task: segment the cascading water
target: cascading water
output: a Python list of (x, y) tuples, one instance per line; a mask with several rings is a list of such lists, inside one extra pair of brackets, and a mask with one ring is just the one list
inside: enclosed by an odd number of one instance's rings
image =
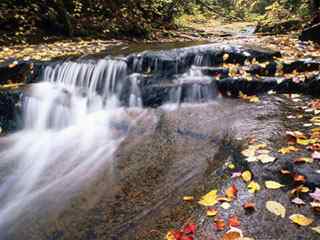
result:
[[(124, 108), (120, 107), (119, 96), (123, 84), (127, 78), (126, 62), (116, 60), (104, 59), (97, 62), (67, 62), (46, 67), (43, 76), (43, 82), (32, 87), (31, 92), (23, 99), (24, 119), (24, 130), (4, 138), (8, 145), (0, 151), (0, 169), (4, 172), (0, 172), (0, 231), (13, 222), (17, 221), (19, 216), (24, 215), (28, 212), (37, 210), (40, 206), (37, 200), (41, 199), (42, 204), (60, 203), (61, 201), (66, 200), (84, 184), (93, 179), (101, 169), (112, 168), (111, 156), (125, 137), (131, 122)], [(131, 94), (132, 106), (141, 105), (141, 100), (134, 94), (138, 93), (137, 85), (133, 84), (133, 90)], [(134, 77), (131, 82), (135, 83)]]
[[(205, 102), (215, 97), (214, 87), (210, 85), (211, 78), (203, 75), (201, 71), (201, 66), (206, 64), (202, 56), (194, 58), (191, 65), (185, 57), (178, 57), (172, 62), (169, 58), (163, 61), (156, 57), (149, 63), (147, 58), (139, 57), (135, 58), (131, 67), (129, 58), (120, 59), (82, 60), (74, 62), (70, 61), (49, 65), (43, 71), (42, 82), (34, 85), (23, 98), (24, 129), (2, 139), (6, 143), (0, 151), (0, 238), (6, 227), (17, 222), (20, 216), (27, 216), (29, 212), (36, 212), (41, 208), (57, 205), (69, 199), (80, 190), (83, 185), (88, 183), (102, 171), (108, 171), (112, 176), (112, 155), (126, 136), (129, 129), (143, 113), (141, 109), (146, 92), (141, 89), (141, 80), (153, 74), (154, 78), (150, 84), (161, 84), (169, 79), (173, 85), (168, 98), (169, 102), (178, 105), (183, 102)], [(122, 106), (135, 107), (140, 107), (137, 115), (127, 114), (128, 110)]]

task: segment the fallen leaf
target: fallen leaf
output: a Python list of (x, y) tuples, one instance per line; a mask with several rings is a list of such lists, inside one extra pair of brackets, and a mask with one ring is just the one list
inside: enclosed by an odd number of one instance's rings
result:
[(297, 174), (294, 176), (294, 181), (297, 182), (305, 182), (306, 179), (305, 176)]
[(235, 185), (234, 184), (228, 188), (227, 189), (225, 193), (225, 195), (228, 197), (226, 198), (233, 199), (237, 197), (237, 193), (238, 191)]
[(306, 203), (300, 198), (297, 197), (292, 200), (290, 201), (293, 203), (297, 205), (305, 205)]
[(257, 149), (251, 146), (247, 149), (242, 151), (241, 154), (246, 157), (254, 157)]
[(278, 150), (280, 151), (277, 152), (280, 152), (282, 154), (286, 154), (299, 151), (299, 149), (293, 146), (288, 146), (290, 147), (284, 147)]
[(291, 175), (291, 172), (287, 170), (283, 169), (281, 169), (280, 172), (281, 174), (286, 175)]
[(308, 218), (303, 215), (299, 214), (294, 214), (290, 216), (289, 219), (293, 222), (301, 226), (306, 226), (310, 225), (313, 221), (312, 219)]
[(271, 189), (278, 189), (282, 187), (283, 187), (285, 186), (275, 181), (265, 181), (265, 184), (266, 188)]
[(261, 161), (261, 162), (265, 164), (268, 163), (274, 162), (276, 159), (276, 158), (266, 154), (262, 154), (262, 155), (257, 156), (257, 159)]
[(224, 62), (228, 60), (230, 56), (228, 53), (225, 53), (223, 56), (223, 60)]
[(183, 199), (185, 201), (189, 201), (189, 202), (194, 200), (194, 197), (192, 196), (184, 196)]
[(313, 159), (312, 158), (304, 157), (300, 157), (295, 159), (294, 158), (294, 163), (298, 164), (307, 163), (313, 163)]
[(194, 235), (196, 233), (197, 225), (195, 224), (189, 224), (183, 228), (183, 233), (188, 235), (189, 234)]
[(244, 171), (241, 176), (244, 181), (246, 182), (250, 182), (252, 179), (252, 173), (248, 170), (246, 171)]
[(248, 191), (251, 193), (255, 193), (259, 191), (260, 191), (261, 187), (260, 186), (257, 182), (252, 181), (248, 184), (247, 188), (248, 186)]
[[(177, 238), (176, 237), (173, 231), (169, 231), (166, 236), (166, 239), (169, 240), (176, 240), (181, 238), (182, 237)], [(182, 236), (182, 234), (180, 235)]]
[(227, 166), (230, 170), (234, 170), (236, 167), (233, 163), (229, 163)]
[(219, 231), (223, 231), (225, 227), (225, 223), (224, 220), (219, 218), (220, 219), (215, 219), (214, 221), (214, 225), (213, 225), (216, 230)]
[(314, 192), (313, 193), (309, 193), (309, 194), (314, 200), (319, 201), (320, 201), (320, 188), (316, 188)]
[(251, 211), (255, 210), (255, 204), (251, 202), (245, 202), (247, 203), (243, 204), (243, 208), (246, 210)]
[(311, 228), (312, 230), (319, 234), (320, 234), (320, 226), (315, 227)]
[(315, 202), (311, 202), (310, 204), (313, 209), (314, 210), (318, 212), (320, 211), (320, 202), (316, 201), (318, 202), (313, 201)]
[(231, 204), (227, 202), (225, 202), (221, 204), (221, 208), (222, 208), (226, 210), (230, 208), (231, 206)]
[(290, 194), (293, 195), (297, 193), (306, 193), (310, 191), (310, 190), (309, 188), (302, 185), (300, 186), (299, 186), (296, 188), (292, 190), (291, 190)]
[(228, 232), (224, 234), (222, 240), (237, 240), (241, 238), (241, 236), (239, 232)]
[(209, 208), (207, 211), (207, 216), (209, 217), (213, 217), (217, 215), (218, 213), (218, 211), (217, 210), (213, 208)]
[(238, 227), (240, 226), (240, 222), (237, 216), (233, 215), (234, 216), (230, 216), (228, 220), (228, 226), (231, 227)]
[(209, 207), (207, 206), (213, 206), (218, 202), (217, 199), (217, 190), (213, 190), (211, 191), (202, 197), (198, 203), (201, 205)]
[(267, 201), (266, 203), (266, 207), (268, 211), (276, 215), (277, 216), (282, 216), (280, 217), (284, 218), (286, 214), (286, 210), (284, 206), (280, 203), (275, 201)]
[(258, 160), (256, 156), (250, 156), (252, 157), (247, 157), (246, 160), (248, 162), (257, 162)]

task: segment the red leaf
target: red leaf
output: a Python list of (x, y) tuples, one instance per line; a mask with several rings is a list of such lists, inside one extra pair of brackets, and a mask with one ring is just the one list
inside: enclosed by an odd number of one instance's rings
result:
[(189, 234), (190, 234), (194, 235), (196, 233), (197, 225), (195, 224), (188, 224), (188, 225), (184, 227), (183, 232), (183, 233), (188, 235)]
[(234, 216), (230, 216), (228, 220), (228, 223), (229, 227), (238, 227), (240, 226), (240, 222), (238, 218), (239, 217), (232, 215)]
[(191, 236), (185, 236), (185, 235), (181, 237), (180, 240), (192, 240), (195, 239)]
[(182, 236), (183, 236), (183, 232), (179, 231), (173, 231), (172, 233), (175, 239), (176, 240), (181, 240)]

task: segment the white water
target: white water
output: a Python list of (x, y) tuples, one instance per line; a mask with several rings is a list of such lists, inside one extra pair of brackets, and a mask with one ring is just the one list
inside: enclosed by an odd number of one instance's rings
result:
[[(127, 63), (121, 60), (103, 59), (98, 61), (74, 62), (66, 62), (46, 67), (43, 74), (43, 82), (32, 87), (28, 95), (23, 102), (24, 129), (17, 133), (1, 139), (0, 156), (0, 230), (18, 220), (20, 216), (26, 216), (28, 212), (36, 212), (42, 207), (62, 204), (76, 193), (80, 191), (84, 184), (90, 183), (102, 171), (112, 175), (113, 171), (112, 155), (126, 136), (129, 129), (135, 122), (141, 113), (142, 99), (139, 83), (139, 74), (128, 74)], [(183, 84), (189, 84), (188, 90), (184, 90), (184, 100), (188, 102), (201, 102), (211, 100), (213, 96), (208, 85), (210, 78), (205, 78), (198, 68), (191, 68), (188, 72), (178, 77), (175, 82), (178, 87), (172, 90), (170, 102), (178, 106), (182, 101)], [(139, 107), (138, 115), (127, 114), (128, 109), (121, 107), (120, 98), (124, 86), (130, 86), (127, 106), (132, 107)], [(204, 60), (200, 57), (195, 60), (195, 65), (201, 65)], [(137, 70), (142, 67), (135, 62)]]
[[(23, 102), (25, 126), (22, 131), (4, 138), (0, 154), (0, 230), (14, 222), (29, 211), (36, 211), (45, 200), (49, 204), (61, 204), (79, 190), (85, 184), (94, 179), (102, 168), (112, 174), (112, 155), (125, 137), (130, 126), (134, 120), (127, 115), (127, 110), (119, 106), (119, 94), (123, 83), (127, 76), (126, 64), (120, 61), (103, 59), (95, 63), (82, 63), (68, 62), (46, 68), (43, 77), (44, 82), (33, 87), (30, 94)], [(137, 86), (133, 84), (133, 92), (131, 96), (132, 106), (138, 106), (142, 101), (135, 95), (138, 91)]]

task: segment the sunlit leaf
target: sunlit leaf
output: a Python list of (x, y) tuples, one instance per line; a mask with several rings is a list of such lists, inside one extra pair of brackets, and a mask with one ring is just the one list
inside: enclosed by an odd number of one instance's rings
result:
[(218, 213), (218, 211), (217, 210), (213, 208), (209, 208), (207, 211), (207, 216), (209, 217), (213, 217), (217, 215)]
[(217, 199), (217, 190), (213, 190), (211, 191), (202, 197), (198, 203), (201, 205), (206, 206), (213, 206), (218, 202)]
[(320, 234), (320, 226), (315, 227), (311, 228), (313, 231), (319, 234)]
[(262, 155), (257, 156), (257, 159), (261, 161), (261, 162), (265, 164), (274, 162), (276, 159), (276, 158), (266, 154), (262, 154)]
[(248, 171), (244, 171), (241, 176), (242, 178), (245, 182), (250, 182), (252, 179), (252, 175), (251, 171), (247, 170)]
[(184, 196), (183, 199), (185, 201), (193, 201), (194, 199), (194, 197), (192, 196)]
[(284, 218), (286, 214), (286, 210), (284, 206), (280, 203), (275, 201), (267, 201), (266, 203), (266, 207), (268, 211), (276, 215), (276, 216), (280, 216), (280, 217)]
[(271, 189), (278, 189), (283, 187), (285, 186), (275, 181), (265, 181), (265, 184), (266, 188)]
[(299, 151), (299, 149), (293, 146), (288, 146), (290, 147), (284, 147), (280, 149), (279, 150), (280, 153), (282, 154), (286, 154)]
[(248, 191), (251, 193), (255, 193), (259, 191), (260, 191), (261, 187), (260, 186), (257, 182), (253, 181), (252, 181), (248, 184), (247, 188), (248, 186)]
[(294, 214), (290, 216), (289, 219), (293, 222), (301, 226), (306, 226), (310, 225), (313, 221), (312, 219), (308, 218), (303, 215), (299, 214)]
[(237, 193), (238, 191), (235, 185), (233, 183), (233, 185), (227, 188), (225, 192), (226, 197), (230, 199), (233, 199), (237, 197)]

